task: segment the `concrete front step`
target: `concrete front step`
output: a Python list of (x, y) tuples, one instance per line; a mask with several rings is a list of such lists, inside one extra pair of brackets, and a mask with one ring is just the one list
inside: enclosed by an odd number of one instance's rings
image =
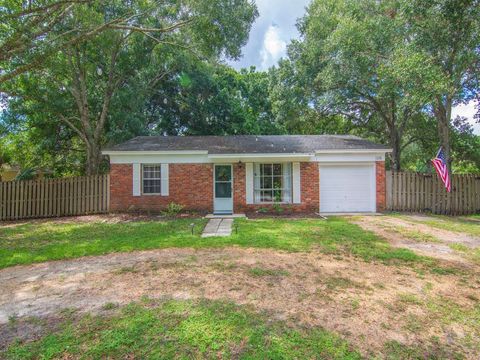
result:
[(246, 218), (246, 215), (241, 213), (237, 213), (237, 214), (224, 215), (216, 214), (209, 214), (205, 216), (205, 218), (210, 219), (229, 219), (242, 218)]

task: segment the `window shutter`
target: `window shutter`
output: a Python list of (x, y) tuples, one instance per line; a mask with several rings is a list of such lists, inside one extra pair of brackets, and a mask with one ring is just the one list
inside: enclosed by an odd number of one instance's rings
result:
[(293, 202), (292, 195), (292, 164), (290, 163), (284, 163), (283, 166), (283, 170), (284, 186), (285, 190), (283, 196), (283, 201), (287, 203), (291, 203)]
[(293, 203), (300, 204), (301, 202), (301, 190), (300, 163), (295, 161), (292, 165), (292, 183), (293, 199)]
[(133, 196), (140, 196), (141, 194), (141, 164), (137, 163), (134, 163), (133, 166)]
[(254, 186), (253, 179), (254, 181), (253, 168), (253, 163), (246, 163), (245, 165), (246, 173), (246, 177), (245, 181), (246, 187), (246, 204), (253, 204), (254, 202), (254, 195), (253, 197), (254, 191)]
[(161, 164), (161, 195), (164, 196), (169, 196), (169, 164)]

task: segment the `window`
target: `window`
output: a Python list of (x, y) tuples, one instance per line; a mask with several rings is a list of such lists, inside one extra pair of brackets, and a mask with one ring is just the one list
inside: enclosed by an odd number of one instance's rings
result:
[(143, 165), (142, 177), (143, 193), (146, 194), (161, 194), (161, 165)]
[(287, 203), (291, 203), (291, 193), (292, 183), (291, 179), (292, 175), (291, 168), (291, 163), (261, 164), (256, 163), (254, 170), (254, 203), (274, 203), (278, 202)]

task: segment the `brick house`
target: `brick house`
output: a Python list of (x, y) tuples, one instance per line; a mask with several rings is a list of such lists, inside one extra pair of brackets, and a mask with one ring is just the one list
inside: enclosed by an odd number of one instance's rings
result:
[(158, 212), (172, 202), (183, 205), (189, 210), (219, 214), (246, 213), (279, 205), (292, 212), (315, 213), (379, 212), (385, 210), (385, 154), (391, 150), (383, 146), (354, 136), (322, 135), (247, 136), (177, 136), (137, 137), (126, 142), (104, 150), (102, 154), (110, 156), (111, 171), (110, 176), (111, 211), (145, 210)]

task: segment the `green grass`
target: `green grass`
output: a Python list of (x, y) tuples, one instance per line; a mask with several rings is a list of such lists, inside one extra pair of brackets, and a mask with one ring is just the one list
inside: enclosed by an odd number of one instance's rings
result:
[[(192, 247), (197, 248), (230, 246), (235, 245), (245, 247), (270, 248), (291, 251), (310, 251), (313, 247), (317, 251), (333, 254), (353, 255), (368, 261), (377, 260), (387, 263), (432, 263), (431, 259), (417, 255), (411, 250), (391, 247), (385, 240), (340, 217), (332, 217), (327, 220), (313, 219), (279, 219), (237, 220), (238, 232), (226, 237), (201, 238), (200, 235), (206, 220), (202, 219), (193, 220), (189, 219), (143, 222), (104, 223), (100, 222), (86, 223), (67, 222), (63, 223), (48, 222), (42, 223), (32, 223), (11, 227), (0, 228), (0, 268), (20, 264), (26, 264), (51, 260), (67, 259), (90, 255), (98, 255), (110, 253), (173, 247)], [(193, 236), (190, 232), (191, 222), (196, 223)]]
[[(437, 215), (433, 215), (423, 220), (414, 219), (400, 215), (403, 219), (410, 222), (419, 223), (425, 224), (435, 228), (451, 231), (458, 232), (462, 232), (471, 235), (476, 236), (480, 236), (480, 224), (475, 221), (469, 221), (467, 216), (462, 218)], [(479, 217), (480, 215), (469, 216), (473, 219)]]
[[(194, 246), (197, 241), (201, 241), (200, 235), (206, 220), (202, 219), (182, 219), (165, 221), (108, 223), (99, 222), (85, 223), (68, 222), (62, 223), (49, 222), (39, 223), (29, 223), (13, 227), (0, 227), (0, 268), (20, 264), (27, 264), (52, 260), (67, 259), (90, 255), (100, 255), (115, 252), (123, 252), (180, 246)], [(190, 223), (195, 223), (194, 235), (191, 235)]]
[(471, 248), (463, 244), (453, 243), (455, 244), (449, 244), (449, 247), (454, 250), (458, 252), (463, 254), (466, 257), (472, 261), (478, 264), (480, 264), (480, 249), (479, 247), (475, 248)]
[(365, 286), (352, 280), (348, 278), (343, 277), (339, 277), (333, 276), (335, 277), (328, 277), (325, 282), (327, 289), (331, 290), (335, 290), (340, 289), (342, 290), (350, 288), (361, 288), (365, 287)]
[(429, 243), (440, 243), (442, 242), (432, 235), (424, 233), (420, 231), (416, 230), (410, 230), (405, 228), (401, 226), (395, 226), (390, 229), (391, 232), (398, 233), (404, 237), (418, 242)]
[(250, 275), (255, 277), (272, 276), (288, 276), (289, 272), (285, 270), (281, 269), (267, 269), (259, 267), (255, 267), (248, 270)]
[(464, 359), (463, 354), (459, 353), (454, 350), (453, 351), (447, 348), (443, 345), (439, 343), (437, 338), (433, 337), (431, 339), (431, 343), (426, 346), (410, 345), (406, 345), (396, 341), (390, 341), (386, 343), (384, 352), (389, 355), (385, 359), (392, 360), (402, 360), (409, 359), (407, 360), (436, 359)]
[(315, 358), (328, 359), (360, 359), (361, 356), (337, 335), (320, 328), (292, 328), (280, 321), (271, 321), (263, 314), (258, 314), (246, 308), (223, 302), (191, 301), (170, 301), (157, 304), (151, 302), (132, 304), (115, 311), (112, 315), (103, 317), (88, 315), (77, 321), (68, 321), (57, 331), (30, 343), (15, 343), (10, 345), (4, 355), (8, 359), (96, 358), (136, 358), (189, 359), (193, 358), (212, 359), (311, 359)]
[(284, 250), (297, 251), (307, 251), (313, 247), (325, 253), (338, 254), (349, 254), (360, 257), (365, 260), (378, 260), (386, 262), (429, 262), (428, 258), (417, 255), (411, 250), (391, 247), (387, 241), (371, 232), (361, 229), (358, 225), (350, 223), (345, 219), (340, 217), (331, 217), (326, 220), (306, 219), (299, 220), (289, 219), (237, 220), (238, 228), (238, 234), (233, 234), (231, 240), (234, 244), (258, 247), (271, 247)]

